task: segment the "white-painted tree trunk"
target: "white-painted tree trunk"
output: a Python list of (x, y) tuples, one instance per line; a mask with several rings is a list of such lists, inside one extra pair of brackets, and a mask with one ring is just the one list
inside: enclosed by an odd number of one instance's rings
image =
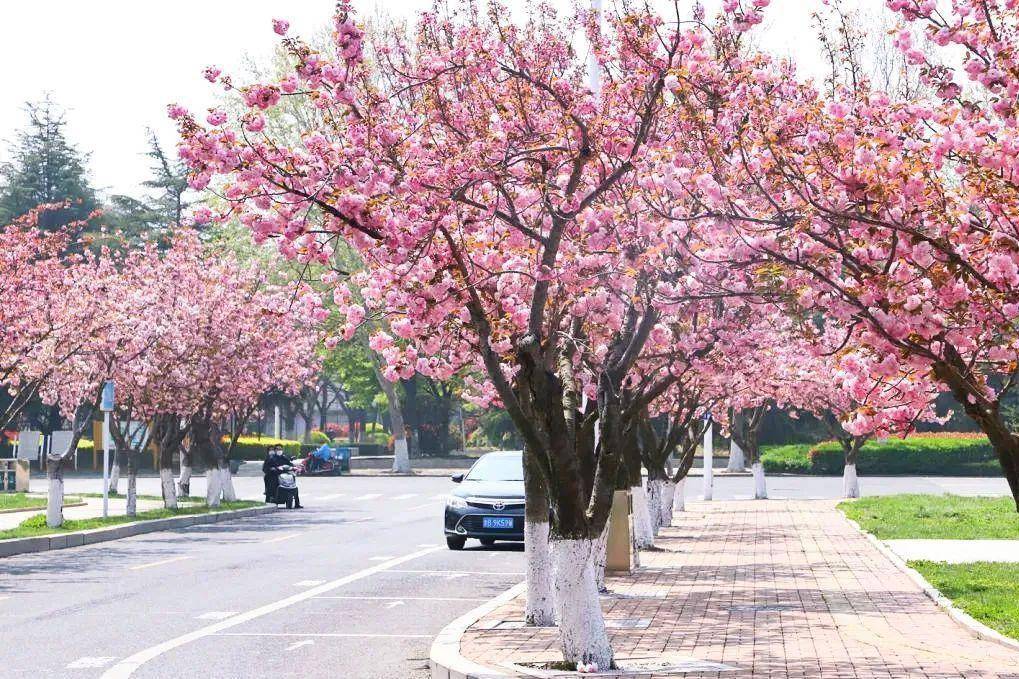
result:
[(843, 479), (843, 493), (846, 498), (860, 498), (860, 486), (855, 464), (846, 464), (844, 468)]
[(393, 473), (410, 473), (411, 469), (408, 445), (406, 438), (398, 438), (394, 440), (394, 457), (392, 469)]
[(179, 495), (184, 498), (190, 494), (190, 482), (192, 475), (192, 467), (189, 465), (182, 464), (178, 481)]
[(232, 480), (232, 474), (229, 465), (220, 469), (220, 479), (222, 490), (223, 500), (227, 502), (233, 502), (237, 500), (237, 495)]
[(686, 477), (676, 483), (672, 507), (672, 512), (681, 512), (685, 511), (685, 489)]
[(752, 471), (754, 483), (754, 495), (755, 499), (767, 499), (768, 496), (766, 487), (765, 474), (762, 462), (758, 460), (752, 466)]
[[(54, 528), (62, 525), (63, 521), (62, 509), (63, 505), (64, 485), (62, 475), (58, 476), (50, 474), (48, 488), (46, 521), (48, 527)], [(48, 464), (52, 465), (56, 464), (51, 460), (47, 460)]]
[(661, 524), (663, 493), (663, 481), (660, 479), (653, 480), (649, 479), (647, 483), (647, 495), (649, 518), (653, 536), (657, 537)]
[(607, 542), (609, 527), (607, 521), (605, 526), (599, 537), (595, 542), (593, 561), (593, 566), (595, 574), (596, 585), (598, 592), (607, 592), (607, 587), (605, 582), (607, 559)]
[(580, 539), (576, 540), (552, 540), (556, 618), (559, 624), (560, 639), (564, 660), (573, 663), (595, 664), (600, 671), (612, 668), (613, 656), (601, 609), (594, 573), (594, 555), (596, 540)]
[(222, 496), (222, 477), (216, 467), (210, 467), (206, 473), (207, 488), (206, 499), (208, 506), (213, 507), (219, 507)]
[(107, 488), (110, 495), (118, 494), (118, 489), (120, 473), (120, 466), (115, 456), (111, 469)]
[(662, 495), (660, 505), (660, 513), (659, 522), (660, 526), (665, 527), (671, 526), (672, 522), (676, 489), (676, 484), (670, 479), (662, 481)]
[(164, 508), (169, 509), (176, 509), (178, 505), (177, 498), (176, 488), (173, 476), (172, 469), (168, 468), (160, 468), (160, 478)]
[(528, 625), (537, 626), (555, 626), (555, 612), (551, 573), (552, 567), (551, 546), (549, 540), (549, 523), (525, 520), (524, 529), (526, 560), (526, 573), (527, 591), (525, 607), (525, 620)]
[(126, 515), (131, 516), (135, 516), (137, 513), (137, 475), (129, 470), (127, 479), (126, 500)]
[(744, 452), (734, 440), (730, 442), (730, 448), (727, 471), (744, 471), (746, 468), (746, 460)]
[(630, 488), (632, 501), (634, 536), (634, 544), (639, 549), (647, 549), (654, 547), (654, 535), (651, 525), (651, 517), (648, 504), (647, 494), (642, 483)]

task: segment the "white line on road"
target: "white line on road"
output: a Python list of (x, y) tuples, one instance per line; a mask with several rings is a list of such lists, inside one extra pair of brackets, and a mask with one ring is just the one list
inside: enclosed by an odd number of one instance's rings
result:
[(306, 640), (299, 641), (292, 644), (285, 649), (287, 651), (292, 651), (304, 646), (310, 645), (314, 644), (314, 641), (310, 639), (304, 639)]
[(421, 574), (439, 576), (447, 576), (454, 575), (458, 576), (475, 575), (524, 576), (523, 572), (507, 572), (485, 571), (452, 571), (430, 570), (411, 570), (389, 569), (390, 573)]
[(223, 611), (213, 611), (198, 615), (196, 619), (220, 620), (226, 619), (237, 615), (237, 612), (229, 611), (231, 612)]
[(396, 600), (392, 601), (385, 606), (385, 608), (390, 609), (400, 606), (406, 605), (403, 600)]
[(305, 580), (292, 583), (298, 587), (307, 587), (316, 586), (324, 583), (324, 580)]
[[(101, 679), (125, 679), (131, 676), (135, 670), (145, 663), (167, 652), (194, 641), (216, 634), (233, 627), (283, 609), (292, 605), (318, 596), (350, 583), (393, 568), (399, 565), (437, 551), (439, 547), (422, 550), (385, 562), (262, 606), (169, 640), (138, 652), (119, 662), (101, 675)], [(294, 634), (301, 637), (316, 636), (308, 634)], [(431, 634), (419, 636), (431, 639)]]
[(406, 601), (465, 601), (469, 602), (484, 601), (488, 601), (488, 598), (460, 597), (415, 597), (411, 596), (397, 597), (373, 596), (328, 596), (315, 597), (318, 599), (358, 600), (373, 601), (391, 601), (395, 600)]
[(0, 600), (6, 600), (12, 598), (9, 596), (4, 595), (6, 596), (0, 596)]
[[(242, 637), (246, 636), (287, 637), (311, 637), (334, 638), (424, 638), (431, 639), (435, 635), (421, 634), (393, 634), (371, 633), (270, 633), (248, 632), (226, 632), (213, 635), (216, 636), (237, 636)], [(105, 679), (109, 673), (102, 675), (101, 679)]]
[(410, 512), (422, 509), (431, 508), (437, 508), (440, 506), (434, 502), (430, 502), (408, 508), (403, 511)]
[(323, 496), (316, 498), (312, 498), (312, 499), (325, 501), (337, 499), (346, 496), (346, 493), (336, 493), (332, 494)]
[(385, 561), (394, 558), (393, 556), (389, 555), (379, 555), (381, 556), (377, 556), (371, 557), (368, 559), (371, 561)]
[(393, 500), (403, 500), (415, 497), (419, 494), (416, 493), (406, 493), (408, 494), (403, 494), (390, 498)]
[(133, 566), (129, 567), (128, 570), (140, 570), (185, 560), (193, 558), (189, 556), (180, 556), (159, 561)]
[(426, 547), (437, 546), (441, 547), (442, 545), (441, 544), (433, 543), (421, 543), (423, 544), (418, 544), (417, 547), (422, 548)]
[(449, 496), (448, 493), (444, 493), (440, 494), (432, 495), (432, 499), (443, 500), (447, 498)]
[(299, 536), (303, 534), (302, 532), (298, 532), (283, 535), (261, 541), (260, 544), (267, 544), (274, 543), (290, 539)]
[(371, 500), (376, 499), (382, 497), (382, 494), (378, 493), (369, 493), (353, 499), (358, 500)]
[(115, 657), (82, 657), (70, 663), (66, 666), (66, 669), (84, 669), (99, 668), (104, 667), (117, 658)]

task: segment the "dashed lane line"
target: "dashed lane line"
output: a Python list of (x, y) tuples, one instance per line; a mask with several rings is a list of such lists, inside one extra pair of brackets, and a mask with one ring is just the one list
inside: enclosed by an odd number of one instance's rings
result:
[(468, 602), (480, 602), (489, 601), (489, 598), (473, 597), (419, 597), (409, 596), (397, 597), (375, 596), (351, 596), (327, 595), (318, 597), (316, 599), (352, 600), (375, 601), (438, 601), (457, 602), (461, 601)]
[[(434, 635), (424, 634), (395, 634), (373, 633), (271, 633), (249, 632), (225, 632), (212, 635), (215, 636), (260, 637), (310, 637), (333, 638), (398, 638), (402, 639), (413, 638), (424, 638), (429, 639), (434, 638)], [(101, 676), (105, 678), (108, 673)]]
[(297, 537), (303, 534), (303, 532), (296, 532), (282, 535), (264, 540), (260, 541), (260, 544), (267, 544), (279, 542)]
[(395, 496), (389, 499), (396, 500), (403, 500), (412, 498), (417, 497), (418, 493), (406, 493), (408, 494), (403, 494)]
[[(264, 605), (142, 650), (122, 660), (101, 675), (101, 679), (127, 679), (140, 667), (147, 662), (181, 646), (206, 637), (222, 633), (226, 630), (250, 621), (276, 612), (297, 603), (311, 599), (348, 584), (391, 569), (402, 564), (438, 551), (440, 547), (433, 547), (408, 554), (292, 595), (281, 600)], [(293, 636), (305, 637), (314, 636), (304, 633), (298, 633)], [(419, 635), (430, 639), (432, 635)]]
[(180, 556), (157, 561), (128, 567), (128, 570), (137, 571), (168, 564), (190, 559), (194, 557), (186, 556)]
[(378, 493), (369, 493), (353, 499), (357, 501), (362, 501), (373, 500), (382, 497), (382, 494)]

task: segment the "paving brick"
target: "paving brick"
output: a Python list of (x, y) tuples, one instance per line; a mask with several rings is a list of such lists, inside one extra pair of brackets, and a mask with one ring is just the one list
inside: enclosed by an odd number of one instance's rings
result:
[[(607, 618), (652, 620), (647, 629), (610, 629), (616, 656), (698, 659), (733, 666), (735, 671), (687, 672), (682, 677), (823, 679), (976, 678), (1019, 679), (1019, 653), (975, 637), (948, 616), (903, 573), (845, 520), (832, 501), (772, 501), (692, 502), (658, 538), (658, 550), (641, 554), (642, 569), (626, 577), (610, 576), (606, 582), (613, 594), (601, 600)], [(520, 596), (477, 622), (461, 639), (461, 655), (472, 661), (495, 667), (504, 662), (561, 660), (555, 628), (483, 629), (504, 620), (521, 620), (524, 600)]]

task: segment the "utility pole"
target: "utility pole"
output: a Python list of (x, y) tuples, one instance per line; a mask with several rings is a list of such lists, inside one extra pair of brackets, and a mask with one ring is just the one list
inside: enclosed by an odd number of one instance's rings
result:
[(111, 379), (104, 383), (102, 394), (101, 409), (104, 415), (104, 420), (102, 433), (103, 459), (103, 517), (108, 518), (109, 474), (110, 446), (111, 438), (110, 434), (111, 414), (114, 407), (114, 383)]

